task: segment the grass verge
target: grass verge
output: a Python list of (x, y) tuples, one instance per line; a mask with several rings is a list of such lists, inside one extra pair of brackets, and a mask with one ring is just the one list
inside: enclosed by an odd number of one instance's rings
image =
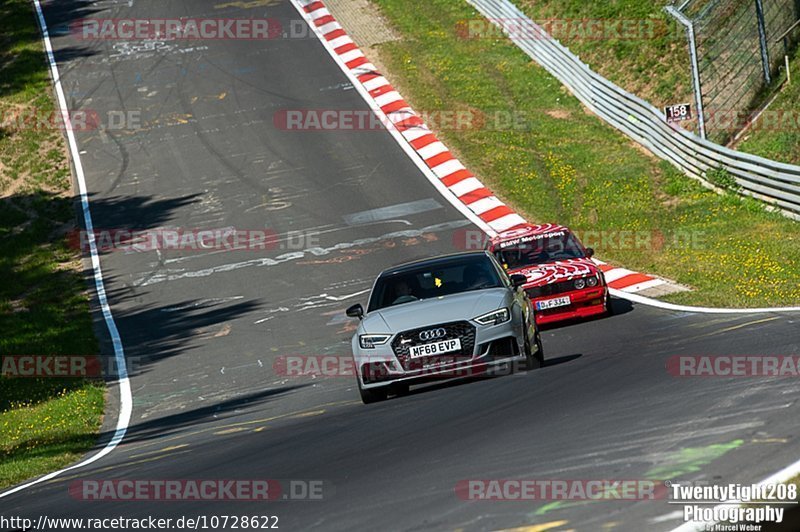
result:
[[(67, 230), (74, 228), (75, 212), (70, 192), (70, 173), (63, 134), (59, 128), (46, 61), (31, 4), (28, 0), (10, 0), (0, 5), (0, 170), (0, 329), (0, 357), (6, 362), (13, 355), (96, 355), (99, 349), (93, 332), (85, 281), (79, 255), (67, 246), (64, 236)], [(75, 461), (95, 443), (105, 404), (103, 383), (80, 379), (38, 378), (14, 378), (0, 375), (0, 489)]]
[[(374, 0), (404, 40), (379, 45), (379, 51), (393, 82), (421, 114), (445, 110), (468, 110), (492, 116), (514, 117), (523, 127), (493, 127), (490, 119), (483, 127), (440, 130), (441, 137), (483, 181), (530, 220), (560, 222), (580, 231), (602, 231), (611, 238), (594, 245), (602, 259), (633, 269), (659, 274), (695, 288), (692, 292), (669, 295), (666, 300), (688, 304), (743, 307), (798, 304), (800, 300), (800, 240), (797, 223), (764, 210), (760, 204), (731, 194), (719, 196), (647, 153), (585, 110), (560, 84), (505, 38), (465, 40), (460, 35), (461, 22), (479, 16), (467, 3), (446, 0)], [(612, 238), (624, 232), (641, 236), (639, 245)]]
[[(662, 9), (667, 2), (659, 0), (616, 0), (609, 2), (588, 2), (584, 0), (515, 0), (516, 4), (532, 19), (553, 30), (554, 35), (601, 75), (659, 108), (679, 102), (694, 102), (686, 30)], [(755, 134), (738, 149), (779, 161), (800, 164), (800, 127), (795, 110), (800, 92), (796, 85), (786, 89), (770, 110), (754, 126)], [(751, 95), (755, 99), (739, 109), (742, 123), (731, 120), (732, 125), (715, 128), (710, 120), (708, 125), (710, 138), (716, 142), (726, 144), (739, 132), (749, 111), (765, 104), (778, 85), (774, 81), (771, 86)], [(723, 86), (735, 84), (705, 69), (703, 74), (707, 113), (714, 104), (713, 93), (724, 92)], [(698, 38), (711, 45), (711, 35), (724, 40), (731, 28), (725, 20), (698, 25)], [(768, 5), (769, 33), (774, 37), (781, 24), (788, 26), (794, 19), (782, 21), (784, 5)], [(753, 9), (752, 2), (732, 2), (729, 7), (746, 10)], [(682, 123), (681, 127), (698, 133), (698, 122), (694, 119)], [(792, 70), (800, 77), (800, 60), (796, 54)], [(688, 10), (695, 15), (701, 4), (696, 4)], [(772, 46), (773, 54), (782, 49), (781, 45)], [(593, 27), (587, 21), (594, 21)]]
[[(693, 90), (685, 30), (663, 9), (666, 2), (659, 0), (618, 0), (607, 2), (588, 2), (584, 0), (518, 0), (517, 4), (531, 19), (546, 24), (552, 20), (565, 21), (562, 26), (551, 26), (555, 31), (554, 37), (568, 47), (595, 71), (620, 86), (659, 107), (675, 103), (693, 101)], [(583, 30), (582, 21), (596, 21), (599, 29), (593, 31)]]
[(798, 102), (800, 102), (800, 59), (800, 51), (796, 51), (790, 62), (790, 70), (794, 77), (792, 83), (784, 86), (781, 92), (759, 119), (755, 121), (748, 132), (744, 134), (742, 141), (737, 147), (741, 151), (792, 164), (800, 164), (800, 112), (798, 112)]

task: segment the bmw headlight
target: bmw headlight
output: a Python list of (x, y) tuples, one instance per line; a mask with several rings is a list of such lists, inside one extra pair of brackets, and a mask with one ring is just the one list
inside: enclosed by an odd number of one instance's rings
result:
[(510, 313), (508, 308), (502, 308), (497, 310), (496, 310), (478, 317), (474, 318), (474, 322), (475, 321), (482, 325), (497, 325), (509, 321), (510, 317)]
[(359, 336), (359, 344), (361, 348), (366, 349), (373, 349), (377, 345), (382, 345), (386, 343), (392, 335), (389, 334), (365, 334)]
[(580, 290), (586, 287), (586, 279), (584, 278), (579, 278), (574, 281), (574, 285), (575, 289)]
[(597, 286), (598, 282), (599, 282), (597, 277), (596, 276), (593, 276), (586, 278), (586, 282), (589, 287), (593, 287)]

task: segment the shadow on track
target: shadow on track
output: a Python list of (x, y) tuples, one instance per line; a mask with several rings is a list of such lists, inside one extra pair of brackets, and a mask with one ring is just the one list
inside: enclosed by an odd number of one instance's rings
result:
[(612, 315), (599, 315), (583, 319), (575, 319), (567, 320), (550, 324), (545, 324), (540, 327), (542, 331), (548, 331), (585, 323), (608, 319), (612, 319), (617, 316), (623, 315), (633, 311), (634, 308), (631, 302), (623, 299), (613, 298), (611, 298), (612, 311)]
[[(509, 368), (501, 367), (492, 372), (471, 376), (459, 377), (441, 381), (433, 381), (429, 383), (422, 382), (407, 393), (395, 394), (399, 397), (406, 397), (461, 386), (487, 380), (493, 380), (503, 378), (522, 378), (529, 377), (531, 372), (522, 370), (512, 372)], [(573, 354), (545, 360), (545, 364), (541, 369), (549, 368), (570, 362), (582, 357), (582, 354)], [(534, 374), (540, 370), (533, 370)]]
[(563, 356), (550, 359), (545, 359), (545, 363), (543, 367), (547, 368), (570, 362), (579, 358), (583, 356), (582, 354), (574, 354), (572, 355)]
[[(96, 304), (88, 310), (84, 293), (95, 290), (92, 270), (88, 259), (80, 263), (75, 260), (79, 250), (85, 260), (88, 254), (82, 249), (76, 219), (82, 219), (77, 198), (51, 192), (25, 187), (0, 200), (0, 279), (0, 300), (14, 303), (0, 309), (0, 330), (5, 332), (0, 349), (0, 355), (85, 356), (98, 353), (98, 338), (103, 345), (102, 354), (113, 354), (104, 322)], [(45, 376), (19, 381), (0, 376), (0, 411), (14, 402), (38, 403), (84, 386), (84, 378), (57, 379)], [(92, 209), (112, 213), (124, 212), (146, 222), (145, 229), (167, 222), (175, 210), (196, 199), (191, 197), (172, 200), (157, 200), (147, 197), (134, 197), (93, 200)], [(256, 304), (239, 302), (243, 307), (230, 309), (223, 315), (189, 316), (183, 326), (203, 326), (247, 311)], [(180, 338), (175, 329), (179, 326), (167, 320), (167, 338), (160, 341), (172, 340), (166, 347), (174, 349)], [(115, 304), (132, 294), (119, 292), (110, 295)]]
[[(313, 384), (303, 384), (270, 389), (244, 395), (201, 408), (144, 421), (130, 425), (123, 442), (127, 444), (165, 437), (189, 428), (196, 430), (200, 429), (205, 424), (232, 419), (244, 413), (244, 410), (259, 405), (295, 390), (304, 388)], [(106, 441), (113, 435), (113, 431), (101, 433), (100, 442)]]
[[(93, 197), (90, 201), (92, 213), (96, 220), (102, 220), (102, 226), (95, 226), (95, 234), (99, 236), (99, 253), (104, 261), (104, 277), (109, 302), (113, 310), (116, 323), (126, 346), (126, 358), (129, 362), (129, 372), (131, 376), (141, 375), (156, 362), (189, 352), (192, 348), (189, 344), (194, 340), (218, 334), (222, 325), (259, 308), (260, 304), (257, 300), (243, 301), (227, 305), (196, 299), (177, 301), (164, 306), (136, 304), (148, 292), (115, 275), (107, 257), (114, 254), (121, 254), (134, 259), (152, 256), (152, 262), (158, 262), (151, 273), (156, 274), (161, 268), (160, 255), (151, 250), (138, 252), (125, 249), (132, 242), (124, 240), (111, 242), (103, 241), (103, 235), (116, 231), (145, 231), (169, 226), (174, 213), (200, 200), (200, 196), (194, 194), (175, 198), (160, 199), (150, 196), (116, 196), (108, 198)], [(101, 344), (101, 355), (113, 358), (114, 351), (99, 306), (96, 302), (92, 307), (94, 331)], [(71, 247), (80, 246), (84, 258), (88, 257), (86, 237), (68, 233), (67, 239)], [(84, 261), (86, 283), (93, 289), (93, 272), (88, 261)], [(103, 366), (114, 369), (106, 376), (112, 379), (117, 378), (116, 369), (112, 363)]]

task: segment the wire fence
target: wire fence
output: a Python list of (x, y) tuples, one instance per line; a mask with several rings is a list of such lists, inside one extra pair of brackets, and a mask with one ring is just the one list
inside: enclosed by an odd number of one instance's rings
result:
[(800, 17), (800, 0), (687, 0), (673, 7), (691, 21), (695, 41), (689, 40), (690, 52), (696, 56), (702, 102), (697, 102), (704, 115), (707, 138), (725, 144), (736, 132), (731, 123), (746, 124), (750, 115), (773, 80), (779, 76), (786, 56), (800, 38), (800, 27), (787, 31)]
[[(640, 144), (706, 185), (735, 189), (740, 193), (763, 201), (781, 210), (786, 215), (800, 220), (800, 166), (791, 165), (736, 151), (702, 138), (689, 131), (667, 124), (663, 111), (612, 83), (592, 70), (570, 51), (531, 20), (509, 0), (466, 0), (491, 22), (497, 26), (520, 48), (566, 86), (590, 110)], [(509, 28), (509, 21), (513, 21), (513, 30)]]

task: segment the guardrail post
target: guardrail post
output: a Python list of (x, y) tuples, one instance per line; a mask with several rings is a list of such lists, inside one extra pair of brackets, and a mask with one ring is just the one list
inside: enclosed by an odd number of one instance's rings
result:
[(755, 0), (758, 25), (759, 36), (762, 62), (764, 74), (764, 79), (767, 85), (771, 84), (771, 79), (769, 55), (763, 8), (762, 0)]
[(689, 44), (693, 82), (697, 112), (700, 137), (705, 140), (707, 138), (705, 124), (705, 119), (699, 68), (697, 53), (696, 38), (694, 27), (694, 23), (673, 6), (666, 6), (664, 9), (680, 23), (686, 27), (689, 40)]
[[(709, 186), (705, 176), (707, 170), (725, 167), (741, 187), (739, 193), (764, 202), (788, 217), (800, 221), (800, 166), (783, 163), (733, 150), (710, 141), (693, 132), (679, 129), (675, 130), (667, 125), (662, 111), (604, 78), (592, 70), (554, 38), (537, 39), (535, 48), (530, 40), (517, 38), (512, 41), (535, 61), (558, 79), (602, 119), (661, 158), (669, 161), (688, 175)], [(466, 0), (497, 26), (499, 20), (510, 18), (523, 21), (534, 28), (534, 23), (509, 0)], [(698, 114), (703, 135), (705, 120), (698, 65), (698, 44), (695, 39), (694, 25), (682, 12), (666, 10), (689, 30), (689, 34)], [(800, 25), (799, 20), (789, 28), (782, 38)], [(544, 31), (541, 36), (550, 37)]]
[[(789, 37), (790, 33), (800, 25), (800, 20), (797, 20), (779, 37), (775, 41), (776, 43), (783, 41), (785, 60), (785, 65), (787, 77), (787, 83), (791, 85), (791, 79), (789, 55), (790, 51), (790, 42)], [(797, 11), (800, 12), (800, 0), (795, 0), (797, 7)]]

